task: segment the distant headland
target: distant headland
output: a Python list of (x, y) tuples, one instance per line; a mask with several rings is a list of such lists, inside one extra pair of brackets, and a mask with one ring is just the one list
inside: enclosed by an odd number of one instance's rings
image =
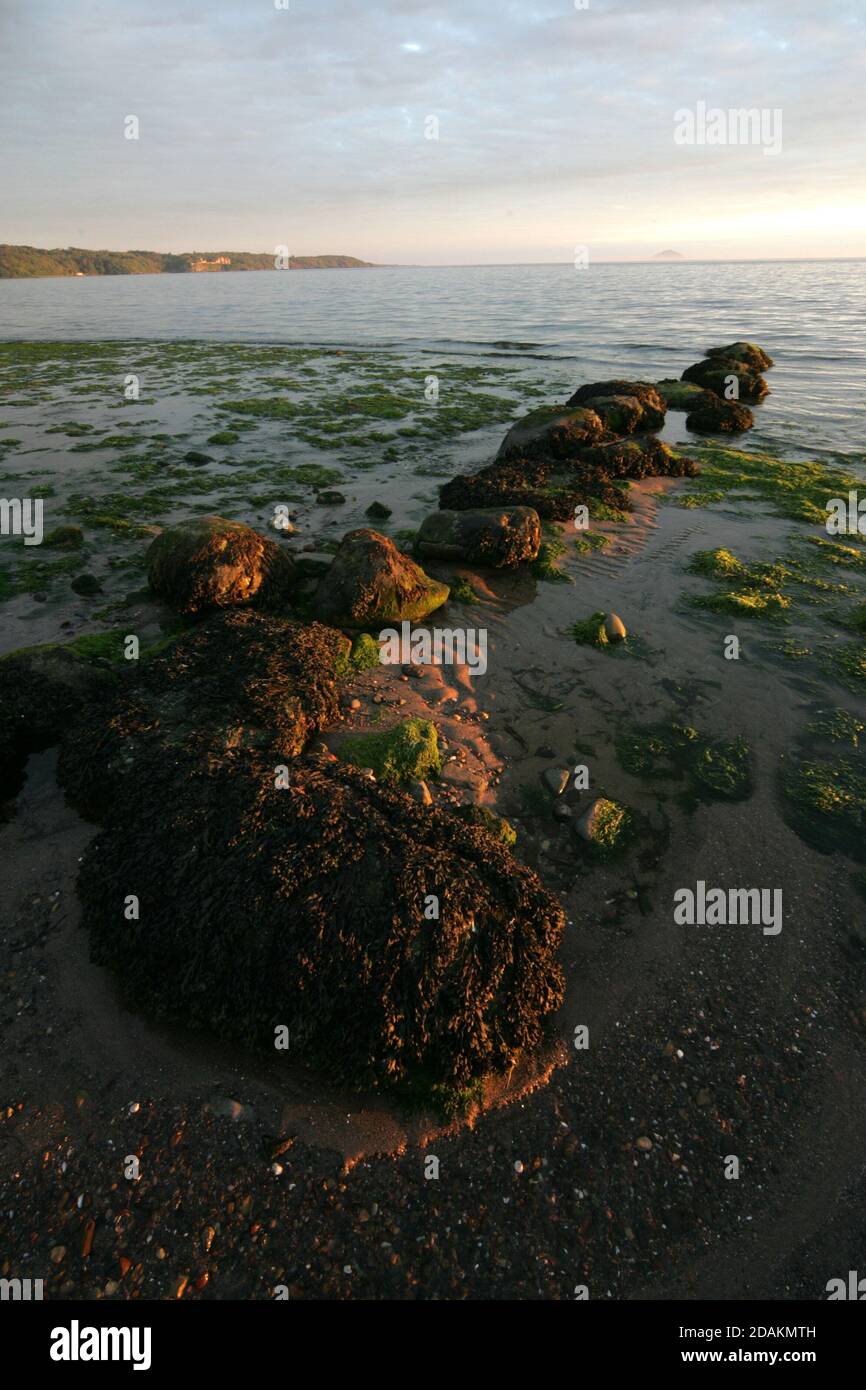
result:
[[(0, 278), (83, 276), (270, 270), (278, 269), (274, 253), (223, 252), (191, 253), (164, 253), (141, 251), (124, 252), (70, 248), (49, 250), (19, 245), (0, 244)], [(330, 254), (313, 256), (288, 256), (286, 269), (297, 270), (370, 267), (371, 263), (349, 256)]]

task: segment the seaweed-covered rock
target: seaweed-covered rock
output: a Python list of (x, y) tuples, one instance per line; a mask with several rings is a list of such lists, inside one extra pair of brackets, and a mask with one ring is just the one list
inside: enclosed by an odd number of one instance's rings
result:
[(738, 399), (751, 402), (760, 402), (768, 393), (769, 388), (763, 377), (750, 365), (738, 360), (716, 356), (706, 358), (687, 368), (682, 375), (682, 380), (692, 382), (713, 392), (724, 400), (730, 378), (736, 377), (738, 385)]
[(610, 381), (592, 384), (579, 388), (569, 403), (582, 405), (596, 412), (602, 421), (606, 429), (617, 434), (626, 434), (660, 429), (665, 421), (666, 401), (652, 384), (643, 382)]
[(131, 787), (137, 804), (141, 802), (152, 762), (159, 759), (176, 768), (226, 766), (249, 750), (265, 753), (274, 765), (298, 756), (312, 734), (339, 717), (338, 680), (348, 668), (351, 644), (342, 634), (317, 623), (305, 624), (243, 608), (218, 613), (176, 639), (165, 653), (142, 663), (105, 711), (87, 711), (87, 738), (67, 738), (61, 751), (59, 776), (70, 797), (86, 816), (98, 820), (125, 788)]
[(440, 507), (457, 510), (495, 506), (530, 506), (542, 517), (558, 520), (571, 520), (576, 505), (599, 503), (618, 510), (629, 510), (627, 495), (612, 482), (614, 478), (640, 479), (650, 475), (671, 476), (693, 476), (698, 470), (694, 461), (676, 454), (666, 445), (650, 436), (637, 439), (611, 440), (584, 448), (577, 457), (565, 462), (546, 459), (498, 459), (477, 473), (455, 477), (440, 489)]
[(698, 404), (708, 394), (705, 389), (695, 383), (678, 379), (665, 379), (656, 383), (656, 387), (659, 393), (664, 399), (668, 409), (674, 411), (686, 411), (694, 409)]
[(243, 524), (215, 516), (206, 516), (191, 519), (165, 529), (152, 542), (146, 554), (148, 577), (152, 590), (176, 611), (185, 614), (195, 614), (211, 609), (247, 604), (254, 600), (266, 606), (279, 606), (286, 602), (296, 576), (295, 563), (285, 549)]
[[(78, 883), (95, 961), (116, 971), (129, 1001), (155, 1015), (173, 1017), (265, 1051), (273, 1047), (276, 1027), (288, 1027), (293, 1055), (323, 1068), (342, 1084), (400, 1083), (420, 1074), (437, 1082), (463, 1084), (486, 1069), (504, 1069), (541, 1041), (544, 1018), (562, 1002), (562, 974), (554, 958), (563, 930), (563, 912), (536, 877), (491, 836), (342, 764), (307, 758), (292, 763), (287, 787), (277, 787), (269, 760), (248, 750), (238, 759), (209, 768), (192, 762), (180, 773), (163, 756), (148, 756), (143, 768), (147, 798), (127, 799), (84, 856)], [(129, 893), (139, 898), (139, 921), (124, 921), (123, 906)]]
[(353, 629), (375, 627), (405, 620), (421, 621), (445, 602), (449, 594), (449, 587), (431, 578), (407, 556), (401, 553), (390, 539), (371, 529), (364, 528), (348, 533), (344, 538), (327, 573), (320, 582), (314, 601), (316, 614), (323, 621), (338, 627)]
[(721, 347), (709, 348), (705, 354), (709, 357), (720, 357), (745, 363), (759, 372), (772, 368), (774, 364), (772, 358), (761, 348), (755, 344), (742, 340)]
[(751, 428), (754, 423), (754, 417), (750, 409), (739, 402), (724, 400), (708, 392), (705, 397), (691, 410), (686, 419), (687, 429), (702, 433), (741, 433)]
[(336, 748), (337, 756), (356, 767), (372, 769), (378, 779), (404, 785), (437, 776), (442, 768), (436, 726), (429, 720), (413, 718), (403, 721), (392, 729), (348, 736)]
[(5, 786), (17, 786), (22, 766), (27, 755), (57, 742), (81, 707), (112, 685), (112, 676), (103, 668), (94, 666), (77, 653), (63, 646), (47, 645), (23, 649), (0, 658), (0, 781)]
[(457, 559), (498, 568), (536, 559), (541, 541), (541, 526), (538, 513), (533, 508), (518, 506), (509, 508), (496, 508), (455, 511), (442, 509), (429, 515), (422, 524), (417, 535), (416, 545), (421, 554), (439, 558)]
[(583, 447), (604, 435), (602, 421), (594, 411), (583, 407), (554, 406), (536, 408), (514, 424), (508, 432), (499, 449), (496, 459), (522, 458), (570, 459)]
[(536, 511), (540, 517), (565, 521), (573, 517), (575, 505), (593, 499), (612, 507), (625, 508), (628, 504), (621, 491), (605, 476), (593, 476), (590, 471), (575, 464), (567, 468), (544, 459), (510, 459), (496, 461), (475, 473), (455, 477), (440, 489), (440, 507), (457, 510), (502, 507), (528, 507)]

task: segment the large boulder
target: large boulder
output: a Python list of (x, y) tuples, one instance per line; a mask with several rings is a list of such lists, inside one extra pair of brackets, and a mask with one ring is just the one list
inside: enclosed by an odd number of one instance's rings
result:
[(755, 344), (742, 340), (727, 345), (708, 349), (706, 355), (710, 357), (720, 357), (745, 363), (759, 372), (772, 368), (774, 364), (772, 358), (761, 348)]
[[(343, 762), (299, 751), (313, 730), (338, 718), (335, 677), (346, 644), (339, 633), (243, 610), (217, 615), (181, 637), (118, 692), (101, 720), (87, 711), (64, 740), (60, 777), (72, 800), (105, 825), (84, 854), (78, 885), (94, 961), (115, 971), (127, 1000), (148, 1013), (209, 1031), (272, 1055), (277, 1027), (288, 1027), (292, 1055), (350, 1085), (411, 1082), (463, 1084), (488, 1069), (505, 1069), (542, 1040), (545, 1019), (561, 1002), (564, 982), (555, 955), (564, 928), (563, 912), (534, 874), (483, 828), (467, 826), (443, 809), (418, 805), (409, 795)], [(131, 894), (138, 901), (137, 917), (127, 914)]]
[(316, 623), (305, 624), (248, 609), (232, 609), (214, 615), (177, 638), (164, 653), (139, 664), (108, 705), (81, 708), (88, 727), (87, 740), (67, 739), (61, 751), (58, 773), (70, 798), (89, 819), (101, 819), (122, 786), (133, 785), (139, 799), (151, 760), (159, 756), (175, 766), (221, 766), (251, 750), (267, 755), (273, 765), (298, 756), (312, 735), (339, 717), (338, 683), (348, 666), (351, 644), (343, 634)]
[(316, 592), (314, 602), (316, 614), (322, 621), (341, 628), (358, 629), (389, 625), (404, 620), (421, 621), (443, 604), (449, 596), (448, 586), (431, 578), (407, 556), (401, 553), (390, 539), (371, 529), (363, 528), (350, 532), (345, 536)]
[(541, 541), (541, 523), (537, 511), (527, 505), (507, 508), (490, 508), (460, 511), (442, 510), (432, 513), (423, 521), (416, 539), (417, 548), (422, 555), (446, 559), (452, 559), (498, 568), (536, 559)]
[(554, 406), (536, 408), (514, 424), (503, 441), (497, 455), (498, 459), (539, 457), (555, 459), (570, 459), (583, 447), (601, 437), (604, 432), (602, 421), (594, 411), (581, 407)]
[(767, 383), (757, 370), (745, 362), (720, 356), (706, 357), (686, 369), (682, 375), (682, 379), (696, 384), (725, 399), (730, 378), (736, 377), (738, 385), (738, 400), (759, 402), (769, 393)]
[(602, 420), (606, 428), (617, 433), (631, 433), (637, 430), (655, 430), (663, 427), (666, 408), (665, 399), (652, 383), (616, 379), (584, 385), (579, 388), (567, 403), (571, 406), (580, 405), (594, 410)]
[(725, 400), (708, 392), (686, 416), (686, 427), (695, 432), (712, 434), (719, 433), (741, 433), (751, 428), (754, 423), (754, 416), (748, 407), (738, 402)]
[(286, 603), (296, 576), (295, 563), (286, 550), (246, 525), (215, 516), (205, 516), (191, 519), (165, 529), (151, 542), (146, 555), (148, 578), (153, 592), (180, 614), (195, 614), (212, 609), (246, 604), (255, 601), (261, 605), (278, 607)]
[(585, 451), (582, 457), (583, 464), (610, 478), (623, 478), (639, 480), (649, 476), (694, 476), (697, 471), (696, 465), (690, 460), (676, 454), (672, 448), (663, 442), (654, 438), (615, 440), (593, 446)]

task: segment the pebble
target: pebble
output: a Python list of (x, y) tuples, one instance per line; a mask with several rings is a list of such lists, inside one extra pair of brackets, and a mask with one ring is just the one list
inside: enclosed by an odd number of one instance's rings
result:
[(610, 641), (615, 641), (624, 640), (628, 634), (624, 624), (617, 614), (611, 612), (606, 615), (604, 622), (604, 629), (607, 636)]
[(639, 1136), (636, 1142), (638, 1149), (645, 1152), (652, 1150), (653, 1146), (653, 1141), (647, 1136)]
[(520, 1160), (516, 1160), (514, 1163), (514, 1171), (519, 1174), (524, 1171), (524, 1163)]
[(568, 769), (550, 768), (545, 770), (542, 779), (547, 789), (555, 796), (559, 796), (566, 790), (569, 780), (569, 773)]
[(433, 801), (432, 795), (426, 782), (420, 780), (412, 782), (409, 788), (410, 793), (414, 799), (423, 805), (431, 805)]

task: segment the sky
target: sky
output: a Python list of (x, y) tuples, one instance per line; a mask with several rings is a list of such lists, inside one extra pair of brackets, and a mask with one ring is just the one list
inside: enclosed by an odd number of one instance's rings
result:
[[(587, 0), (460, 0), (0, 0), (0, 242), (113, 249), (270, 251), (285, 245), (293, 255), (344, 253), (379, 263), (450, 264), (644, 258), (669, 249), (697, 259), (866, 256), (866, 0)], [(763, 127), (737, 133), (726, 113), (743, 108), (762, 112)]]

